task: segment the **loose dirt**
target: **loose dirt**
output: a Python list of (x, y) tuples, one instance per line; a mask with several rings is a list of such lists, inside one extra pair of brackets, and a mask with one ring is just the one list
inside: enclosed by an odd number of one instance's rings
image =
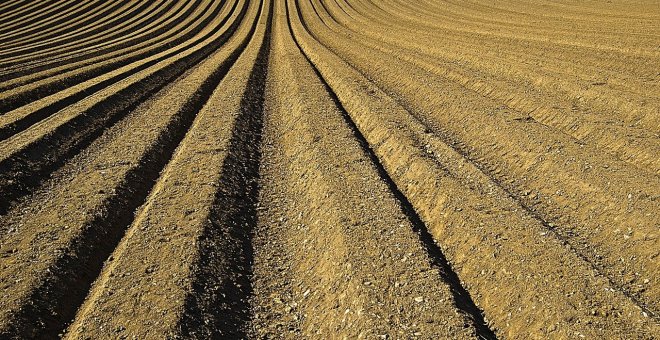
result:
[(0, 338), (198, 338), (536, 339), (558, 338), (653, 339), (660, 333), (660, 25), (660, 9), (654, 1), (487, 1), (319, 0), (35, 1), (13, 0), (0, 3)]

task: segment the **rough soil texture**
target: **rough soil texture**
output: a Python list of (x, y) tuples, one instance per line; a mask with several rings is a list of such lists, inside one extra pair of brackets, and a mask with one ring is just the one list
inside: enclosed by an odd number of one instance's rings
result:
[(660, 6), (653, 0), (576, 1), (316, 0), (37, 1), (11, 0), (0, 3), (0, 338), (141, 339), (181, 338), (446, 339), (654, 339), (660, 334)]

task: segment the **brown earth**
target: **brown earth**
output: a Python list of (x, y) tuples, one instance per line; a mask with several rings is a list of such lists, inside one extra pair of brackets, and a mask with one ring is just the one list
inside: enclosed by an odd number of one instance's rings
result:
[(305, 0), (47, 1), (10, 0), (0, 3), (0, 338), (392, 338), (396, 339), (525, 338), (652, 339), (660, 334), (660, 7), (654, 0), (560, 1), (515, 0), (501, 1)]

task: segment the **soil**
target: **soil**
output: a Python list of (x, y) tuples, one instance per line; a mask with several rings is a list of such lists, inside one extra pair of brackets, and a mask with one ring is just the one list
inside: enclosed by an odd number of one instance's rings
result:
[(554, 338), (653, 339), (660, 333), (660, 11), (655, 1), (485, 1), (321, 0), (33, 1), (13, 0), (0, 3), (0, 338), (140, 339), (163, 338), (543, 339)]

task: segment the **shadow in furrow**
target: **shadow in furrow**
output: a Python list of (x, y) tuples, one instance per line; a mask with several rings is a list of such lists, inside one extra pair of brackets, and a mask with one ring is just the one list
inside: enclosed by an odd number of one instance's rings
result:
[(88, 225), (80, 236), (74, 240), (69, 248), (62, 250), (62, 255), (49, 270), (49, 276), (31, 295), (28, 301), (14, 316), (9, 329), (0, 331), (0, 337), (33, 338), (57, 338), (66, 328), (83, 302), (93, 282), (101, 272), (104, 262), (116, 247), (133, 220), (136, 209), (142, 205), (159, 177), (161, 171), (169, 161), (192, 124), (196, 115), (201, 109), (229, 69), (241, 53), (254, 33), (256, 26), (256, 22), (250, 33), (230, 57), (208, 76), (195, 96), (191, 97), (184, 107), (160, 134), (159, 138), (140, 161), (139, 166), (128, 173), (126, 179), (118, 188), (94, 221)]
[[(222, 6), (218, 6), (211, 15), (188, 33), (180, 35), (173, 41), (152, 50), (144, 51), (132, 57), (114, 61), (102, 66), (91, 64), (86, 64), (82, 67), (94, 66), (93, 70), (61, 79), (56, 82), (49, 82), (33, 89), (15, 94), (0, 101), (0, 115), (50, 95), (54, 93), (68, 88), (92, 78), (112, 71), (136, 61), (155, 55), (175, 46), (182, 44), (190, 40), (212, 21), (214, 17), (222, 10)], [(0, 91), (12, 90), (14, 86), (23, 86), (29, 83), (22, 82), (17, 85), (5, 86), (4, 82), (28, 75), (33, 75), (40, 72), (102, 56), (117, 50), (142, 43), (146, 38), (160, 36), (164, 31), (168, 33), (160, 39), (152, 41), (154, 46), (180, 32), (170, 32), (169, 31), (185, 20), (189, 19), (195, 11), (196, 7), (192, 7), (168, 25), (160, 28), (142, 40), (132, 40), (91, 53), (83, 53), (82, 55), (46, 63), (45, 65), (32, 66), (0, 76)], [(30, 80), (30, 83), (40, 81), (51, 76), (41, 77)], [(209, 0), (203, 10), (208, 11), (213, 2)], [(101, 63), (117, 57), (104, 58)], [(70, 72), (71, 68), (56, 74)], [(187, 25), (179, 30), (181, 31), (191, 25)], [(87, 93), (92, 93), (93, 90), (88, 90)], [(226, 18), (230, 18), (230, 12)]]
[[(462, 285), (458, 276), (451, 266), (432, 236), (429, 232), (427, 227), (415, 210), (412, 204), (400, 190), (380, 161), (378, 157), (371, 148), (367, 140), (361, 132), (344, 107), (336, 94), (325, 80), (320, 72), (306, 54), (300, 45), (291, 27), (287, 1), (287, 17), (290, 32), (299, 48), (322, 83), (342, 115), (345, 121), (352, 131), (354, 136), (377, 170), (379, 176), (396, 198), (403, 212), (413, 226), (413, 231), (417, 233), (431, 261), (432, 266), (438, 268), (441, 277), (450, 287), (456, 307), (469, 317), (478, 337), (484, 339), (497, 339), (494, 331), (489, 328), (483, 316), (483, 311), (477, 307), (469, 293)], [(298, 6), (298, 14), (304, 26), (304, 22)]]
[[(51, 27), (64, 24), (67, 25), (53, 32), (44, 33), (42, 27), (38, 27), (22, 31), (18, 34), (13, 35), (7, 42), (12, 43), (24, 42), (20, 40), (32, 38), (33, 40), (36, 36), (40, 39), (45, 39), (55, 35), (62, 36), (75, 30), (86, 24), (93, 22), (97, 19), (107, 17), (111, 12), (115, 11), (129, 2), (126, 0), (115, 2), (112, 6), (106, 8), (90, 17), (85, 17), (84, 14), (91, 10), (89, 8), (78, 13), (74, 13), (67, 17), (62, 18), (54, 22), (49, 22), (47, 25)], [(3, 55), (3, 59), (8, 57)]]
[[(72, 7), (76, 5), (77, 1), (73, 1), (58, 8), (55, 8), (60, 1), (51, 1), (49, 4), (48, 1), (43, 1), (37, 6), (14, 13), (11, 17), (7, 18), (3, 19), (3, 27), (0, 27), (0, 46), (6, 42), (11, 40), (5, 36), (17, 31), (25, 29), (38, 24), (43, 23), (47, 19), (54, 16), (58, 13), (65, 13)], [(6, 21), (7, 25), (4, 24)], [(10, 18), (12, 22), (10, 23)]]
[[(70, 95), (33, 112), (5, 126), (0, 129), (0, 140), (8, 139), (13, 135), (26, 129), (37, 122), (50, 116), (62, 109), (128, 77), (180, 53), (211, 36), (224, 26), (236, 9), (238, 2), (235, 2), (231, 10), (225, 18), (217, 25), (215, 29), (186, 46), (172, 51), (158, 58), (147, 62), (122, 73), (98, 82), (86, 89)], [(19, 93), (13, 96), (0, 101), (0, 113), (5, 114), (24, 105), (34, 102), (58, 91), (63, 90), (81, 83), (90, 78), (88, 74), (81, 74), (41, 86), (35, 89)], [(120, 68), (138, 60), (164, 51), (172, 46), (162, 46), (157, 49), (143, 53), (139, 56), (113, 63), (103, 67), (101, 71), (110, 72)], [(200, 31), (215, 18), (211, 15), (198, 27)], [(221, 13), (221, 6), (215, 9), (215, 14)], [(101, 74), (97, 68), (92, 76)], [(189, 43), (186, 39), (177, 41)], [(209, 2), (208, 8), (213, 2)]]
[[(16, 58), (24, 58), (30, 54), (54, 47), (61, 46), (74, 42), (78, 42), (99, 33), (106, 32), (121, 23), (121, 19), (138, 17), (136, 21), (142, 19), (149, 14), (146, 9), (149, 5), (148, 1), (141, 4), (137, 3), (132, 4), (127, 12), (116, 12), (110, 17), (104, 17), (105, 13), (96, 16), (99, 19), (93, 27), (85, 27), (83, 32), (69, 32), (68, 37), (62, 37), (59, 32), (52, 32), (46, 36), (40, 36), (38, 40), (33, 37), (27, 37), (29, 48), (24, 41), (13, 40), (11, 46), (12, 51), (8, 52), (4, 51), (0, 54), (0, 60), (4, 60), (0, 64), (3, 69), (13, 68), (22, 65), (22, 62), (6, 61), (7, 59)], [(107, 36), (113, 38), (120, 34), (133, 32), (144, 26), (149, 21), (130, 27), (132, 31), (120, 31)], [(174, 2), (159, 10), (155, 15), (163, 15), (166, 8), (173, 8)], [(42, 55), (33, 55), (41, 60)], [(44, 42), (45, 38), (49, 42)]]
[[(31, 1), (14, 1), (16, 2), (4, 8), (0, 9), (3, 13), (7, 13), (11, 11), (14, 11), (24, 6), (28, 5), (32, 3)], [(5, 17), (0, 16), (0, 20), (1, 22), (5, 22), (10, 18), (12, 18), (10, 16), (5, 18)], [(49, 3), (48, 2), (48, 1), (42, 1), (41, 4)]]
[(269, 56), (273, 5), (269, 9), (266, 32), (255, 63), (248, 79), (247, 89), (242, 98), (240, 113), (235, 122), (230, 143), (230, 151), (221, 169), (220, 186), (215, 198), (211, 213), (210, 223), (204, 229), (199, 244), (199, 262), (194, 270), (193, 292), (186, 299), (185, 312), (179, 326), (183, 338), (215, 338), (219, 337), (240, 338), (247, 338), (247, 326), (251, 318), (249, 307), (249, 300), (253, 293), (251, 282), (253, 259), (253, 234), (257, 221), (256, 205), (258, 200), (263, 122), (265, 89)]
[[(409, 112), (413, 118), (426, 129), (433, 132), (434, 136), (438, 137), (444, 145), (451, 149), (476, 168), (488, 179), (488, 181), (498, 188), (522, 210), (539, 223), (547, 230), (554, 235), (561, 244), (569, 249), (572, 253), (591, 267), (591, 269), (608, 282), (609, 285), (622, 294), (638, 307), (652, 318), (659, 320), (657, 311), (653, 310), (632, 292), (609, 275), (602, 266), (588, 257), (585, 253), (574, 246), (569, 237), (566, 236), (559, 227), (551, 223), (549, 219), (531, 205), (525, 202), (520, 195), (516, 194), (513, 188), (509, 187), (502, 179), (499, 179), (492, 169), (485, 165), (470, 153), (467, 146), (462, 142), (453, 137), (446, 129), (428, 124), (417, 112), (414, 108), (396, 98), (393, 97), (395, 102)], [(436, 158), (430, 157), (436, 164), (443, 166)]]
[[(228, 40), (243, 19), (248, 7), (246, 3), (242, 8), (236, 21), (232, 23), (230, 28), (215, 41), (211, 44), (205, 46), (198, 52), (176, 61), (173, 65), (160, 70), (141, 81), (128, 87), (73, 118), (70, 122), (58, 127), (55, 131), (29, 146), (17, 154), (13, 155), (0, 163), (0, 215), (4, 215), (15, 201), (36, 189), (48, 175), (62, 166), (72, 157), (88, 146), (108, 128), (123, 118), (146, 100), (186, 71), (208, 56)], [(66, 98), (67, 105), (72, 104), (76, 99)], [(220, 24), (209, 36), (220, 29)]]

